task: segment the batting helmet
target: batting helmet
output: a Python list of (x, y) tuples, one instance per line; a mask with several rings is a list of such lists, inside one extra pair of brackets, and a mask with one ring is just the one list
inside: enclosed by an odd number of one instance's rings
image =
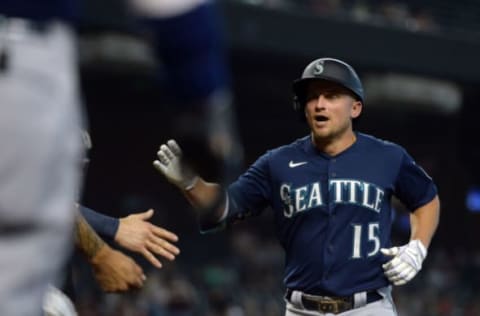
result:
[(293, 82), (294, 106), (294, 110), (298, 112), (303, 116), (303, 110), (306, 100), (306, 89), (308, 83), (314, 80), (324, 80), (336, 83), (346, 88), (350, 91), (363, 103), (364, 99), (364, 94), (362, 84), (355, 70), (349, 65), (341, 60), (330, 58), (321, 58), (311, 62), (304, 70), (301, 78), (298, 79)]

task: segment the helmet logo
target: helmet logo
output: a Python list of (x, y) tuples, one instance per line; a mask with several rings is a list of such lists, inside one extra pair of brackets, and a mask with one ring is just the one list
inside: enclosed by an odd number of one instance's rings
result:
[(323, 66), (324, 62), (322, 61), (318, 61), (320, 62), (316, 63), (313, 70), (313, 74), (315, 75), (319, 75), (323, 73), (324, 69), (324, 64)]

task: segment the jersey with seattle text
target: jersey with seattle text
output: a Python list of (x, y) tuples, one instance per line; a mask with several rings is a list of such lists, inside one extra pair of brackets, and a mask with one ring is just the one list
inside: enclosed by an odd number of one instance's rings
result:
[(299, 139), (288, 145), (269, 151), (258, 159), (241, 177), (228, 187), (229, 208), (228, 221), (258, 214), (269, 206), (273, 211), (277, 236), (286, 253), (284, 281), (286, 287), (312, 294), (349, 295), (361, 291), (377, 289), (388, 285), (381, 265), (389, 259), (381, 255), (380, 248), (390, 247), (391, 220), (392, 216), (391, 199), (394, 194), (411, 212), (430, 201), (438, 194), (433, 181), (401, 146), (357, 132), (357, 139), (354, 144), (336, 156), (329, 156), (317, 150), (309, 136)]

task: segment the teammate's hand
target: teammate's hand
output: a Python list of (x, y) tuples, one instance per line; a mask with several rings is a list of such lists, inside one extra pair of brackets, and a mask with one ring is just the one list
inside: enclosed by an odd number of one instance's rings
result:
[(132, 214), (126, 217), (120, 219), (119, 226), (115, 237), (115, 241), (126, 249), (140, 253), (153, 265), (160, 269), (162, 266), (161, 262), (154, 256), (159, 254), (169, 260), (174, 260), (176, 255), (180, 253), (179, 249), (170, 243), (178, 241), (178, 237), (173, 233), (160, 227), (154, 225), (148, 221), (152, 216), (154, 212), (153, 209), (151, 209), (142, 213)]
[(135, 288), (141, 288), (146, 278), (141, 267), (136, 264), (134, 260), (120, 252), (111, 248), (105, 244), (90, 261), (92, 265), (95, 277), (101, 288), (107, 292), (123, 292)]
[(394, 247), (386, 249), (382, 247), (381, 251), (384, 255), (393, 257), (393, 259), (382, 265), (385, 274), (389, 281), (395, 285), (402, 285), (408, 282), (421, 270), (423, 261), (427, 254), (427, 250), (420, 240), (412, 240), (407, 244), (400, 247)]
[(162, 144), (159, 151), (157, 153), (158, 159), (153, 162), (154, 167), (158, 170), (172, 183), (183, 190), (190, 190), (194, 186), (198, 179), (198, 176), (190, 170), (186, 164), (182, 162), (182, 152), (175, 140), (169, 140), (166, 144)]

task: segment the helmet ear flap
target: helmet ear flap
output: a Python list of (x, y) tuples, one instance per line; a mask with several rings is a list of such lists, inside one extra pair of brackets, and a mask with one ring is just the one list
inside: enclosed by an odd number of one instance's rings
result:
[(294, 95), (293, 100), (293, 108), (296, 113), (301, 121), (305, 121), (304, 106), (304, 101), (303, 103), (297, 95)]
[(300, 101), (297, 95), (294, 95), (293, 98), (293, 108), (295, 112), (297, 112), (301, 111), (302, 106)]

